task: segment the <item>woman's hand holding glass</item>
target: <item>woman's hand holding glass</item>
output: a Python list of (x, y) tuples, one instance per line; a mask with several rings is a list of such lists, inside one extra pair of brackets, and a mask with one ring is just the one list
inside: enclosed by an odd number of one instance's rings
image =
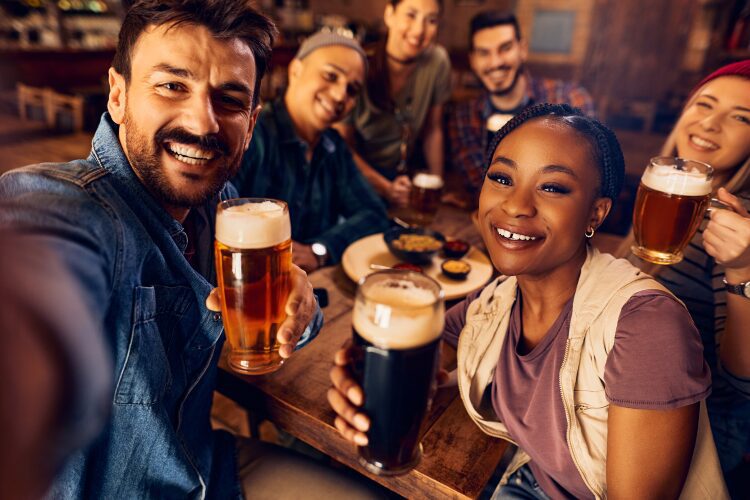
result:
[[(359, 446), (366, 446), (368, 442), (367, 432), (370, 426), (370, 418), (359, 410), (364, 402), (365, 395), (355, 379), (350, 367), (354, 357), (354, 349), (349, 341), (334, 355), (334, 365), (330, 372), (331, 381), (333, 385), (328, 392), (328, 401), (337, 415), (334, 422), (335, 427), (344, 438), (350, 442)], [(437, 372), (435, 388), (454, 386), (457, 380), (455, 369), (449, 373), (446, 369), (441, 369)]]
[(337, 415), (334, 422), (335, 427), (344, 438), (351, 442), (360, 446), (365, 446), (369, 443), (366, 433), (369, 429), (370, 421), (368, 417), (359, 410), (364, 401), (364, 395), (362, 390), (355, 380), (350, 368), (354, 355), (354, 350), (349, 341), (343, 348), (336, 352), (334, 359), (334, 365), (330, 372), (330, 377), (333, 385), (328, 392), (328, 400)]
[(407, 207), (409, 203), (409, 197), (412, 187), (411, 181), (407, 175), (398, 175), (391, 183), (390, 188), (387, 193), (387, 197), (389, 202), (396, 207), (401, 208)]
[(737, 197), (731, 194), (725, 188), (720, 188), (717, 194), (719, 200), (731, 206), (732, 210), (722, 209), (712, 209), (710, 215), (711, 219), (703, 234), (703, 244), (708, 254), (715, 258), (717, 262), (725, 266), (726, 270), (727, 281), (732, 282), (737, 280), (746, 281), (750, 276), (750, 215)]

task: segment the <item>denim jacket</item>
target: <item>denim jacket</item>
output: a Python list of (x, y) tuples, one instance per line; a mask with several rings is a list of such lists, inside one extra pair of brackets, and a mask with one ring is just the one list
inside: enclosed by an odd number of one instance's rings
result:
[[(103, 431), (89, 446), (70, 457), (48, 494), (54, 498), (242, 498), (236, 475), (234, 441), (228, 434), (211, 432), (210, 412), (218, 362), (224, 340), (221, 316), (206, 309), (204, 303), (215, 282), (214, 272), (209, 270), (205, 276), (194, 270), (183, 255), (188, 243), (185, 230), (150, 195), (133, 172), (120, 145), (116, 126), (105, 112), (94, 138), (89, 158), (62, 164), (39, 164), (15, 170), (0, 177), (0, 227), (9, 226), (50, 245), (58, 253), (84, 290), (85, 300), (103, 326), (114, 367), (114, 384), (110, 418)], [(322, 314), (318, 310), (301, 343), (308, 341), (322, 325)], [(202, 207), (212, 236), (216, 199)], [(218, 196), (226, 198), (236, 194), (229, 183)]]

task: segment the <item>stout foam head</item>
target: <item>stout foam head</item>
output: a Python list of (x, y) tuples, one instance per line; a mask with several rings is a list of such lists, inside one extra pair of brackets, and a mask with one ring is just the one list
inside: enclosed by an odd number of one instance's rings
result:
[(711, 193), (711, 177), (704, 172), (685, 170), (678, 170), (675, 165), (653, 165), (645, 171), (641, 181), (647, 187), (651, 189), (673, 195), (684, 196), (705, 196)]
[(419, 173), (413, 178), (412, 182), (414, 186), (419, 188), (426, 189), (441, 189), (443, 186), (443, 180), (440, 176), (433, 174)]
[(291, 229), (288, 214), (284, 206), (278, 203), (270, 201), (263, 201), (256, 203), (251, 202), (227, 207), (217, 213), (216, 228), (216, 239), (220, 242), (229, 247), (240, 249), (258, 249), (271, 247), (291, 239)]
[(366, 300), (356, 300), (353, 316), (353, 326), (361, 337), (378, 347), (390, 349), (408, 349), (425, 345), (437, 339), (442, 333), (444, 322), (444, 306), (433, 291), (419, 287), (410, 281), (395, 278), (375, 283), (362, 292)]

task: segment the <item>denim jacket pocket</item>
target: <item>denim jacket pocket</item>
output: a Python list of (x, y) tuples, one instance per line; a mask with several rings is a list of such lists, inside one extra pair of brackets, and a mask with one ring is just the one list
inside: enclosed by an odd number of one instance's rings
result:
[(188, 287), (176, 287), (155, 286), (153, 287), (134, 287), (133, 318), (127, 352), (115, 392), (115, 404), (153, 405), (161, 401), (172, 380), (172, 376), (168, 355), (169, 345), (190, 302), (191, 292)]

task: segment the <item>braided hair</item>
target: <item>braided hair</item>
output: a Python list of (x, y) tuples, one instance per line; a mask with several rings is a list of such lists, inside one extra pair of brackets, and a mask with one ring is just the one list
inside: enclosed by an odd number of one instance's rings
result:
[(603, 197), (610, 198), (614, 204), (618, 197), (624, 181), (624, 160), (620, 145), (614, 133), (602, 123), (586, 116), (578, 109), (565, 104), (551, 104), (545, 103), (527, 107), (520, 113), (507, 122), (494, 136), (489, 147), (484, 173), (486, 174), (496, 149), (500, 142), (510, 133), (524, 123), (532, 119), (540, 117), (546, 117), (570, 127), (586, 138), (590, 145), (594, 160), (599, 170), (600, 176), (599, 194)]

